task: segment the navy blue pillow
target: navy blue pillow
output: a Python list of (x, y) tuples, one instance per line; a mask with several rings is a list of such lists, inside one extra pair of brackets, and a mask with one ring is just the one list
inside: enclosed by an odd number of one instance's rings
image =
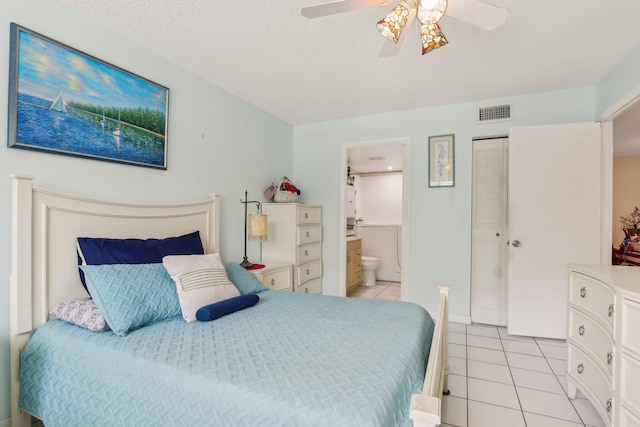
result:
[(251, 307), (258, 303), (260, 297), (256, 294), (247, 294), (235, 297), (234, 297), (208, 305), (197, 310), (196, 315), (196, 319), (203, 322), (206, 321), (211, 321), (231, 313)]
[[(199, 232), (199, 230), (185, 235), (160, 239), (122, 239), (77, 237), (78, 257), (78, 265), (142, 264), (162, 263), (162, 257), (169, 255), (180, 255), (205, 254)], [(87, 289), (83, 272), (79, 270), (83, 286)]]

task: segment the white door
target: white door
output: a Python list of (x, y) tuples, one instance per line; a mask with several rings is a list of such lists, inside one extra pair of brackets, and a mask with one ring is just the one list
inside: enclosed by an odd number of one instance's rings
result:
[(508, 330), (509, 334), (556, 338), (567, 338), (568, 263), (600, 264), (601, 162), (601, 136), (599, 123), (580, 123), (533, 127), (512, 128), (509, 137), (509, 241)]
[(471, 299), (471, 322), (507, 326), (507, 206), (507, 138), (473, 140), (472, 250)]

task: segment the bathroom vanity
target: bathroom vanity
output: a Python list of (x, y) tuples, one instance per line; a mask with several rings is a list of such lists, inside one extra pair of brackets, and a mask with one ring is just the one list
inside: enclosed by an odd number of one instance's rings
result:
[(361, 238), (347, 238), (347, 251), (346, 274), (346, 295), (349, 296), (362, 282), (361, 244)]

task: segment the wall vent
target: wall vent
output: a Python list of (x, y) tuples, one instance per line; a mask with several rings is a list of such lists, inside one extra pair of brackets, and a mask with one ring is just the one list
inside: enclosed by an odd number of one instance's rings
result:
[(500, 105), (485, 107), (480, 107), (478, 110), (477, 119), (477, 123), (483, 123), (503, 121), (512, 120), (512, 111), (511, 104), (503, 104), (505, 105)]

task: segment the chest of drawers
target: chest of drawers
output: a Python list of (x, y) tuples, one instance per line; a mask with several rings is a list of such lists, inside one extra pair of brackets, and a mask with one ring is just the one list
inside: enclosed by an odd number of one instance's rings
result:
[(293, 291), (293, 284), (292, 280), (293, 272), (292, 265), (284, 263), (266, 263), (264, 268), (253, 270), (249, 270), (264, 286), (271, 290), (288, 291)]
[(619, 368), (619, 375), (617, 384), (618, 392), (618, 407), (620, 411), (619, 423), (620, 427), (640, 427), (640, 294), (624, 290), (620, 292), (619, 304), (620, 317), (619, 340), (620, 346), (616, 363)]
[(262, 205), (262, 212), (267, 215), (268, 231), (268, 236), (262, 247), (262, 258), (264, 262), (271, 262), (288, 263), (293, 265), (293, 291), (318, 294), (322, 292), (321, 278), (322, 274), (322, 213), (321, 206), (296, 203), (270, 203)]
[(600, 415), (607, 426), (622, 427), (640, 427), (640, 361), (640, 268), (624, 266), (591, 266), (578, 265), (570, 267), (569, 282), (569, 308), (567, 374), (568, 396), (574, 399), (577, 388), (586, 395)]
[(569, 397), (575, 397), (576, 386), (588, 397), (607, 425), (611, 425), (611, 413), (613, 405), (613, 379), (612, 372), (614, 347), (613, 322), (615, 293), (612, 286), (591, 275), (572, 270), (570, 274), (569, 293), (568, 348), (567, 380), (569, 384)]

